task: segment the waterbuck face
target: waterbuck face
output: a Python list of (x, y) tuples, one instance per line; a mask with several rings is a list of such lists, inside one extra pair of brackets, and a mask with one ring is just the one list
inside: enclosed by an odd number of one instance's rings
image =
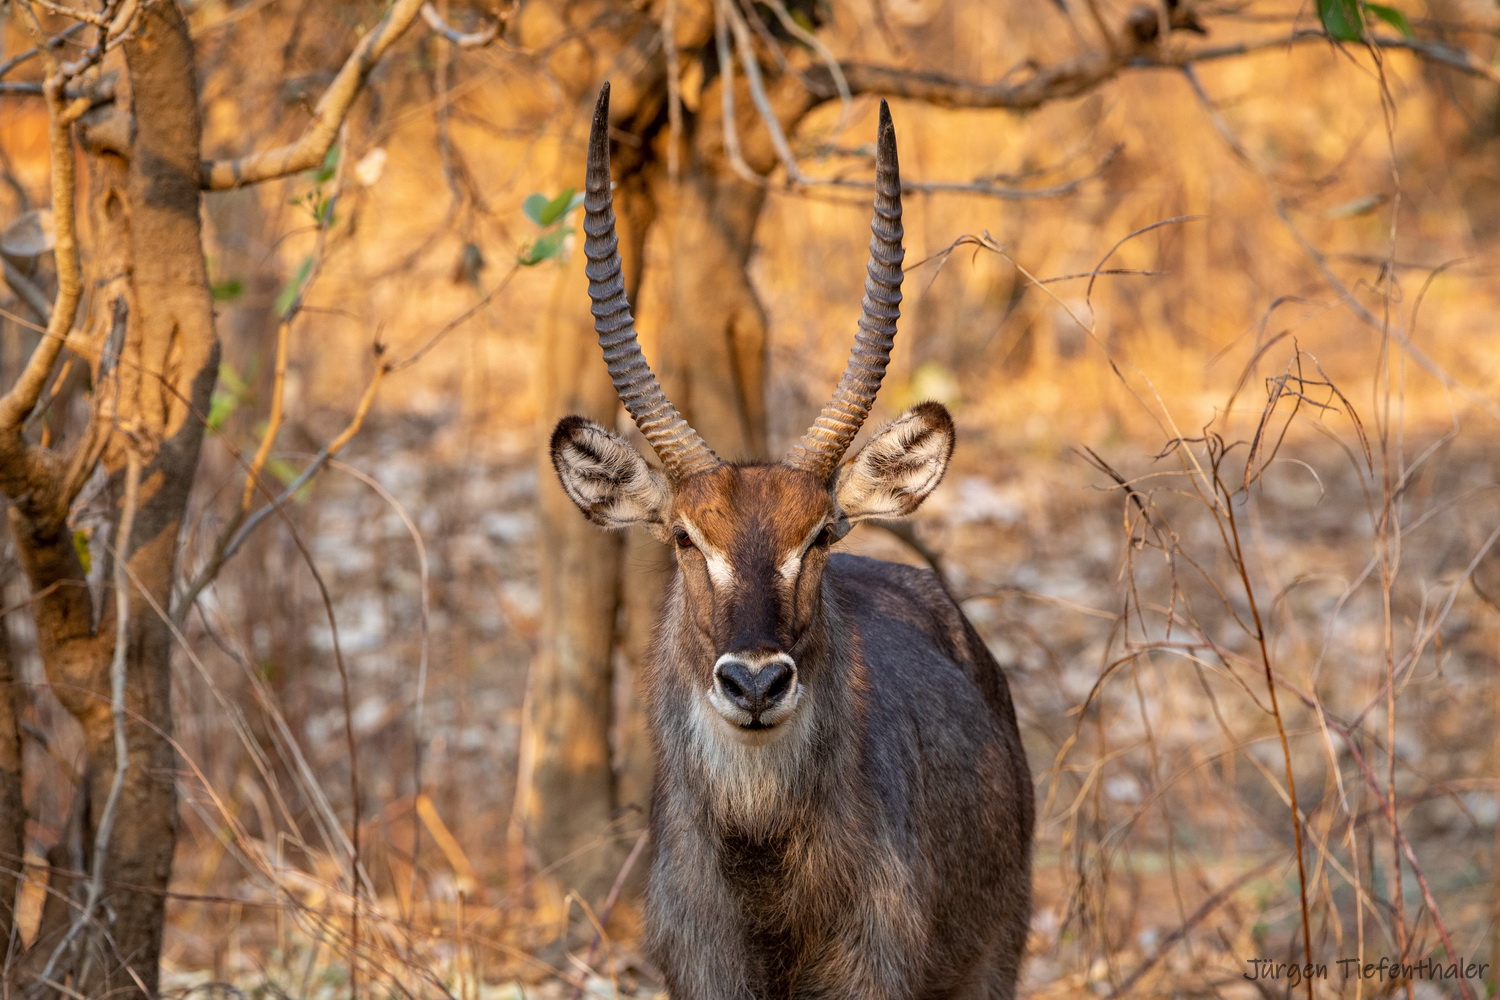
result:
[(745, 742), (765, 742), (796, 712), (804, 697), (798, 659), (821, 620), (822, 579), (830, 548), (860, 519), (901, 517), (913, 512), (941, 481), (955, 439), (951, 417), (940, 404), (925, 402), (885, 427), (828, 482), (816, 473), (784, 463), (767, 465), (719, 464), (674, 483), (622, 438), (581, 417), (564, 418), (553, 434), (550, 454), (565, 492), (591, 521), (609, 529), (642, 525), (675, 549), (686, 613), (685, 627), (695, 630), (713, 654), (701, 663), (679, 664), (729, 732)]
[(876, 194), (862, 310), (851, 356), (829, 402), (783, 462), (773, 465), (726, 465), (668, 400), (641, 351), (625, 288), (613, 210), (609, 162), (608, 83), (600, 91), (591, 128), (585, 188), (584, 249), (595, 330), (615, 392), (666, 468), (658, 472), (624, 439), (581, 417), (564, 418), (553, 433), (550, 453), (562, 484), (571, 500), (596, 524), (614, 529), (639, 524), (675, 547), (682, 583), (681, 617), (667, 628), (697, 636), (710, 652), (701, 663), (672, 663), (705, 698), (714, 726), (751, 745), (779, 738), (805, 698), (799, 662), (821, 622), (821, 585), (829, 548), (860, 519), (910, 514), (940, 481), (953, 445), (952, 419), (939, 403), (920, 404), (883, 429), (842, 469), (838, 465), (871, 410), (894, 344), (903, 276), (901, 193), (895, 134), (887, 105), (881, 101), (876, 144)]

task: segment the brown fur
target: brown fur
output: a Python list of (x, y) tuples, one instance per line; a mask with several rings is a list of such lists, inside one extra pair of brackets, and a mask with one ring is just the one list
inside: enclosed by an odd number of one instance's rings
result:
[[(787, 465), (721, 466), (673, 484), (665, 508), (610, 522), (597, 502), (585, 510), (602, 523), (656, 525), (677, 548), (679, 569), (665, 602), (645, 680), (658, 772), (651, 820), (655, 853), (648, 888), (647, 931), (673, 1000), (939, 1000), (1012, 998), (1029, 920), (1033, 790), (1004, 674), (944, 587), (927, 571), (828, 552), (833, 541), (868, 510), (914, 509), (937, 484), (951, 448), (952, 422), (943, 408), (927, 403), (878, 434), (834, 486)], [(744, 653), (794, 660), (800, 699), (785, 720), (751, 733), (709, 705), (718, 660)], [(597, 452), (602, 429), (576, 424), (553, 437), (559, 472), (568, 482), (568, 436), (587, 432)]]

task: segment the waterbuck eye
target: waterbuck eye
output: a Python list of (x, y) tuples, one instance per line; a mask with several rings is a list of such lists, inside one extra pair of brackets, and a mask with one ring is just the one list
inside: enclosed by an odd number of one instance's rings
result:
[(676, 545), (680, 549), (691, 549), (696, 546), (690, 535), (682, 527), (677, 527), (673, 533), (673, 539)]

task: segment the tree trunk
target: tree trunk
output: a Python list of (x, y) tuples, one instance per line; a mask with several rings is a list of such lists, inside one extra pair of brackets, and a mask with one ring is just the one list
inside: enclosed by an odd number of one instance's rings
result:
[[(73, 903), (48, 921), (19, 969), (23, 981), (42, 975), (61, 985), (55, 995), (155, 996), (165, 900), (178, 825), (170, 695), (171, 634), (163, 617), (174, 582), (180, 523), (199, 453), (218, 355), (200, 233), (199, 160), (200, 125), (193, 49), (185, 21), (175, 2), (143, 3), (139, 24), (121, 48), (124, 65), (112, 104), (92, 114), (82, 135), (90, 166), (94, 256), (88, 263), (94, 319), (76, 345), (93, 369), (92, 430), (111, 487), (110, 540), (93, 553), (110, 564), (96, 608), (66, 521), (67, 502), (46, 507), (22, 500), (11, 509), (12, 529), (31, 586), (39, 647), (52, 689), (83, 728), (86, 752), (81, 875), (68, 881)], [(122, 626), (112, 581), (115, 557), (124, 557), (129, 596)], [(124, 669), (124, 714), (112, 712), (112, 669)], [(118, 730), (127, 749), (122, 769), (115, 753)], [(73, 932), (59, 920), (75, 921), (89, 918)], [(112, 551), (128, 535), (124, 553)]]
[(19, 719), (22, 702), (18, 674), (13, 660), (8, 626), (0, 617), (0, 969), (4, 968), (6, 959), (20, 943), (14, 939), (14, 908), (24, 860), (25, 809), (22, 797), (22, 775)]
[[(536, 862), (551, 869), (559, 889), (574, 889), (596, 904), (610, 891), (627, 848), (615, 826), (622, 820), (635, 829), (648, 802), (654, 768), (636, 681), (671, 568), (670, 554), (651, 538), (610, 536), (584, 520), (557, 486), (548, 456), (540, 455), (543, 637), (529, 688), (517, 813)], [(688, 147), (695, 150), (677, 183), (670, 182), (662, 145), (649, 139), (623, 144), (615, 162), (615, 204), (630, 300), (638, 313), (642, 248), (651, 224), (665, 229), (671, 264), (658, 278), (665, 304), (651, 362), (671, 400), (720, 455), (734, 460), (767, 458), (765, 387), (767, 347), (765, 316), (747, 272), (765, 189), (735, 176), (722, 156), (720, 123), (713, 119), (698, 124), (704, 150), (688, 135)], [(580, 246), (556, 289), (546, 343), (540, 435), (544, 441), (559, 417), (575, 412), (613, 427), (621, 409), (605, 371), (591, 322)], [(615, 121), (658, 124), (666, 93), (643, 93), (636, 87), (634, 107), (612, 100)], [(616, 646), (622, 649), (623, 674), (614, 673)], [(581, 159), (570, 176), (582, 177)], [(634, 873), (637, 886), (645, 864)]]
[(720, 162), (694, 163), (676, 186), (671, 186), (661, 166), (657, 199), (670, 242), (668, 313), (660, 339), (660, 360), (653, 359), (665, 383), (671, 385), (673, 401), (716, 453), (726, 460), (767, 460), (765, 381), (768, 343), (765, 314), (748, 276), (756, 225), (765, 197), (765, 188), (742, 180)]
[[(538, 456), (540, 481), (542, 628), (545, 639), (530, 673), (515, 814), (533, 859), (562, 893), (572, 889), (594, 904), (605, 898), (629, 846), (620, 844), (614, 829), (616, 803), (610, 734), (614, 711), (611, 664), (615, 644), (622, 536), (602, 532), (584, 519), (558, 486), (546, 449)], [(579, 243), (554, 288), (545, 340), (539, 437), (546, 441), (557, 419), (578, 413), (612, 427), (620, 406), (601, 360), (586, 296), (585, 258)], [(651, 215), (638, 187), (621, 183), (615, 198), (624, 268), (632, 300), (639, 283), (641, 245)], [(569, 165), (569, 176), (583, 177), (582, 158)]]

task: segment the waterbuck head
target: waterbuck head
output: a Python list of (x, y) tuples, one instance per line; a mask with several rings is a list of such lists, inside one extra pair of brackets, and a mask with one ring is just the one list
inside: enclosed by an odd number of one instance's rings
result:
[(935, 402), (918, 405), (878, 432), (848, 463), (839, 463), (869, 413), (889, 359), (899, 314), (903, 261), (900, 191), (895, 136), (885, 102), (880, 108), (875, 209), (863, 309), (852, 355), (829, 403), (785, 459), (772, 465), (723, 463), (669, 402), (641, 352), (624, 288), (611, 199), (606, 84), (596, 107), (590, 140), (585, 205), (585, 250), (596, 331), (618, 395), (665, 467), (658, 471), (624, 438), (578, 415), (562, 419), (551, 438), (551, 456), (564, 490), (590, 521), (609, 529), (640, 525), (675, 549), (681, 587), (680, 620), (668, 624), (695, 634), (702, 662), (676, 664), (703, 694), (721, 730), (747, 744), (775, 741), (804, 700), (805, 666), (798, 659), (822, 637), (822, 583), (830, 548), (860, 519), (901, 517), (914, 511), (939, 483), (952, 450), (955, 430), (947, 410)]

